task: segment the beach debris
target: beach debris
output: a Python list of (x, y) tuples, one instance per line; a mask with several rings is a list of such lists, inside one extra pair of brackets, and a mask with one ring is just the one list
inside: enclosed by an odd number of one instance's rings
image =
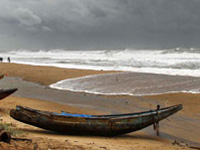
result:
[(12, 140), (19, 141), (27, 141), (32, 142), (32, 139), (20, 138), (15, 138), (17, 137), (14, 138), (13, 136)]
[(200, 150), (200, 147), (190, 145), (186, 143), (178, 141), (179, 140), (175, 140), (171, 143), (174, 145), (177, 145), (181, 147), (187, 147), (193, 149)]
[(187, 146), (192, 149), (200, 150), (200, 147), (192, 146)]
[(34, 143), (34, 148), (32, 149), (37, 150), (38, 148), (38, 144), (36, 143)]
[(0, 141), (7, 142), (5, 143), (10, 143), (11, 139), (11, 137), (10, 133), (3, 129), (0, 129)]
[(181, 147), (188, 147), (188, 144), (187, 144), (183, 142), (177, 141), (179, 140), (175, 140), (171, 143), (174, 145), (177, 145)]
[(107, 149), (107, 147), (103, 146), (99, 147), (102, 149)]

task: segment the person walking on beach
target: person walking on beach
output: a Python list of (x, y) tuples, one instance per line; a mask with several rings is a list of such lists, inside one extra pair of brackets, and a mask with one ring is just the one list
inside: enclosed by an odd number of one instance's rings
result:
[(11, 59), (10, 61), (10, 57), (7, 58), (7, 59), (10, 64)]

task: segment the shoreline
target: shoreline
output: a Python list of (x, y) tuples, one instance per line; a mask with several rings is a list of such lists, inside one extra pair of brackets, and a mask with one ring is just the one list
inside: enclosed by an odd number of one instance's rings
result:
[[(117, 113), (134, 112), (151, 109), (155, 108), (158, 103), (163, 107), (181, 103), (184, 105), (184, 109), (168, 119), (171, 121), (165, 120), (161, 122), (161, 137), (155, 137), (155, 133), (152, 131), (152, 127), (148, 127), (147, 129), (141, 131), (135, 132), (115, 138), (103, 138), (89, 137), (90, 140), (94, 140), (94, 145), (89, 148), (94, 149), (102, 149), (99, 147), (104, 147), (106, 142), (108, 144), (107, 149), (132, 149), (133, 147), (132, 139), (137, 140), (137, 149), (144, 149), (142, 145), (146, 144), (145, 149), (154, 149), (158, 147), (162, 150), (163, 145), (170, 149), (178, 149), (181, 147), (172, 146), (170, 140), (180, 140), (184, 142), (194, 142), (198, 144), (199, 132), (198, 128), (200, 119), (200, 101), (199, 103), (200, 94), (175, 93), (149, 96), (123, 96), (125, 95), (111, 96), (97, 95), (85, 93), (65, 91), (53, 90), (45, 87), (51, 82), (67, 76), (70, 78), (92, 74), (104, 73), (104, 71), (90, 71), (65, 69), (52, 67), (46, 67), (12, 64), (0, 64), (0, 68), (7, 68), (0, 73), (8, 73), (9, 76), (21, 77), (23, 80), (16, 81), (17, 85), (21, 84), (19, 91), (22, 95), (17, 97), (14, 95), (7, 98), (1, 101), (2, 109), (6, 109), (5, 117), (4, 120), (15, 124), (19, 128), (28, 133), (28, 138), (33, 136), (37, 138), (44, 136), (46, 141), (49, 134), (46, 135), (46, 131), (37, 133), (42, 130), (41, 129), (30, 126), (11, 119), (8, 114), (9, 110), (19, 104), (20, 105), (28, 106), (37, 109), (59, 112), (62, 110), (68, 110), (75, 113), (96, 114), (106, 114)], [(76, 139), (75, 145), (81, 145), (88, 148), (86, 137), (72, 137), (67, 135), (63, 136), (57, 134), (49, 133), (54, 136), (53, 140), (60, 140), (66, 139), (73, 142)], [(23, 99), (26, 89), (32, 94), (33, 98), (27, 97)], [(27, 82), (24, 85), (24, 80), (41, 84), (41, 85), (37, 85)], [(6, 80), (7, 85), (14, 84), (13, 80), (10, 82)], [(61, 100), (65, 100), (64, 103), (57, 103), (59, 99)], [(49, 99), (53, 97), (52, 101), (44, 101)], [(152, 143), (149, 143), (149, 140), (156, 140)], [(42, 84), (46, 86), (39, 88)], [(94, 107), (84, 107), (90, 105)], [(38, 95), (42, 96), (39, 99)], [(98, 145), (98, 148), (94, 147)], [(83, 104), (86, 106), (81, 106)]]
[[(126, 71), (106, 70), (98, 70), (82, 69), (64, 68), (52, 66), (48, 66), (32, 65), (27, 64), (13, 63), (1, 62), (0, 65), (1, 70), (0, 73), (5, 76), (15, 77), (19, 77), (23, 79), (24, 80), (34, 82), (45, 86), (49, 86), (50, 85), (66, 79), (82, 78), (81, 77), (97, 75), (113, 73), (122, 73), (126, 72), (128, 73), (132, 71)], [(200, 78), (196, 76), (180, 75), (161, 74), (157, 73), (139, 72), (134, 72), (132, 73), (138, 74), (142, 74), (153, 75), (157, 76), (158, 75), (168, 76), (187, 77), (196, 78)], [(41, 78), (37, 78), (38, 76), (43, 77)], [(18, 71), (20, 70), (19, 69), (23, 68), (23, 70)], [(32, 74), (27, 74), (29, 73), (34, 73)]]
[(59, 81), (50, 85), (49, 87), (60, 90), (75, 92), (80, 92), (93, 94), (97, 95), (116, 96), (124, 95), (131, 96), (149, 96), (176, 93), (183, 93), (200, 94), (200, 90), (199, 88), (200, 82), (200, 78), (195, 77), (181, 76), (176, 76), (157, 74), (130, 72), (117, 72), (113, 73), (110, 73), (90, 75), (85, 76), (81, 77), (71, 78)]
[(21, 64), (9, 63), (0, 63), (0, 67), (1, 69), (0, 73), (11, 77), (20, 77), (24, 80), (34, 82), (47, 86), (54, 83), (58, 82), (58, 81), (70, 78), (81, 77), (88, 75), (101, 74), (108, 73), (112, 73), (116, 71), (100, 71), (90, 70), (72, 69), (68, 69), (55, 67), (45, 66), (37, 66)]

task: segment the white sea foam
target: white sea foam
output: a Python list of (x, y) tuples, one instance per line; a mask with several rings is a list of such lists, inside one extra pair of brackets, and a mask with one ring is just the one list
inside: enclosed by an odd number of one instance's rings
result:
[(177, 49), (157, 50), (128, 50), (130, 49), (122, 50), (61, 50), (51, 50), (47, 51), (43, 50), (38, 51), (22, 50), (0, 53), (0, 57), (1, 56), (5, 58), (9, 56), (11, 57), (11, 61), (17, 63), (36, 65), (47, 66), (53, 66), (65, 68), (85, 69), (100, 70), (116, 70), (127, 71), (140, 72), (161, 74), (176, 75), (200, 76), (200, 49), (191, 48), (187, 49), (175, 48)]
[(83, 92), (104, 95), (132, 95), (136, 96), (147, 95), (151, 95), (167, 93), (175, 93), (179, 92), (186, 93), (200, 93), (200, 87), (199, 89), (200, 82), (200, 78), (195, 77), (179, 76), (158, 75), (150, 74), (144, 74), (127, 72), (123, 72), (121, 73), (117, 73), (98, 75), (93, 75), (82, 77), (70, 79), (63, 80), (49, 86), (52, 88), (55, 88), (61, 90), (66, 90), (78, 92)]

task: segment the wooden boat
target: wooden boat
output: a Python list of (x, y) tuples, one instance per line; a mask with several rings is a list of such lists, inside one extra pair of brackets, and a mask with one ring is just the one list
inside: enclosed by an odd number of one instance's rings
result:
[(73, 114), (63, 112), (61, 113), (56, 113), (45, 111), (36, 110), (31, 108), (26, 107), (18, 106), (10, 111), (10, 116), (15, 119), (22, 122), (44, 129), (53, 131), (67, 134), (90, 135), (113, 136), (124, 134), (131, 132), (136, 131), (151, 125), (157, 123), (161, 120), (173, 114), (182, 109), (182, 104), (172, 106), (160, 109), (152, 110), (144, 112), (126, 114), (108, 115), (95, 115)]
[(10, 95), (16, 91), (17, 89), (18, 88), (15, 88), (11, 89), (1, 89), (0, 92), (0, 100)]
[(0, 74), (0, 78), (1, 80), (4, 76), (5, 75)]

